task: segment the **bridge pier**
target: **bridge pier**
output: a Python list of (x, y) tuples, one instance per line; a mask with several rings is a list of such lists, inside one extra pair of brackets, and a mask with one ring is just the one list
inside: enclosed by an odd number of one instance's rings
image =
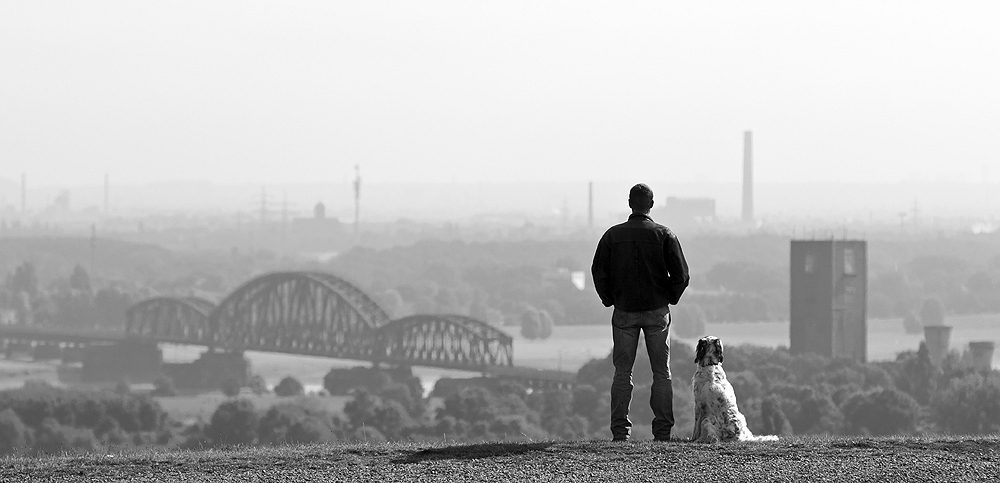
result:
[(86, 344), (70, 343), (63, 347), (61, 355), (63, 364), (78, 363), (83, 363), (83, 355), (84, 351), (87, 346)]
[(351, 390), (359, 387), (374, 391), (389, 382), (407, 384), (415, 377), (410, 366), (402, 365), (394, 366), (383, 364), (375, 363), (370, 367), (358, 366), (347, 368), (332, 368), (324, 378), (324, 389), (328, 390), (331, 395), (349, 395)]
[(150, 382), (162, 373), (162, 351), (155, 342), (132, 340), (125, 340), (120, 342), (111, 344), (92, 344), (83, 349), (82, 358), (83, 362), (80, 379), (84, 382), (108, 382), (126, 379), (132, 382)]
[(163, 365), (164, 373), (173, 380), (175, 385), (180, 388), (201, 389), (218, 389), (225, 380), (234, 380), (241, 387), (248, 385), (251, 375), (251, 365), (242, 352), (219, 352), (210, 350), (203, 353), (196, 361), (189, 363), (172, 363)]
[(30, 355), (32, 350), (31, 342), (19, 339), (4, 339), (4, 350), (5, 358), (10, 359), (21, 356)]
[(18, 357), (30, 357), (36, 361), (54, 360), (61, 359), (63, 364), (78, 363), (83, 361), (83, 352), (89, 343), (78, 341), (60, 341), (47, 337), (35, 339), (14, 338), (0, 336), (0, 350), (7, 359)]
[(62, 349), (58, 343), (36, 343), (32, 352), (32, 356), (35, 361), (44, 361), (61, 359), (62, 355)]

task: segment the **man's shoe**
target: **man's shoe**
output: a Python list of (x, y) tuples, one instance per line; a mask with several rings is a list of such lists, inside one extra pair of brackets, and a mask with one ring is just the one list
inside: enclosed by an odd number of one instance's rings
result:
[(614, 442), (624, 442), (628, 441), (628, 437), (613, 437), (612, 440)]
[(670, 441), (670, 436), (669, 434), (664, 437), (654, 437), (654, 441), (662, 441), (667, 442), (665, 441)]

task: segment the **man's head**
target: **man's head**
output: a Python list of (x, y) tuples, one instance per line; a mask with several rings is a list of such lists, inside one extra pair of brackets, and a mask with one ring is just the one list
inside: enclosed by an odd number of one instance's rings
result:
[(648, 214), (653, 205), (653, 192), (645, 183), (639, 183), (632, 187), (629, 194), (629, 205), (635, 214), (636, 213)]

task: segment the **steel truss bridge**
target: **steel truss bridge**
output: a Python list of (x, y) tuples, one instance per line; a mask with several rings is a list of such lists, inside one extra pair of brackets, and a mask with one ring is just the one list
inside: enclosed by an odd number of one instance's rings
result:
[(278, 272), (264, 275), (246, 282), (217, 305), (200, 298), (161, 297), (144, 300), (129, 308), (126, 315), (125, 337), (149, 341), (206, 346), (227, 351), (264, 351), (370, 361), (377, 363), (402, 364), (512, 374), (513, 366), (512, 337), (481, 321), (461, 315), (415, 315), (394, 320), (370, 297), (352, 284), (331, 274), (318, 272)]

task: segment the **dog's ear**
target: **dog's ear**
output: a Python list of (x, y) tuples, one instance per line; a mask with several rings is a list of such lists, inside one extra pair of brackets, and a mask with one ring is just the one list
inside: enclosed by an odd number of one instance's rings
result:
[(706, 354), (707, 346), (706, 340), (703, 338), (698, 341), (696, 352), (696, 356), (694, 362), (698, 363), (704, 358)]
[(715, 338), (714, 343), (716, 346), (716, 352), (718, 357), (718, 361), (721, 363), (724, 362), (723, 345), (723, 344), (720, 339), (716, 339)]

